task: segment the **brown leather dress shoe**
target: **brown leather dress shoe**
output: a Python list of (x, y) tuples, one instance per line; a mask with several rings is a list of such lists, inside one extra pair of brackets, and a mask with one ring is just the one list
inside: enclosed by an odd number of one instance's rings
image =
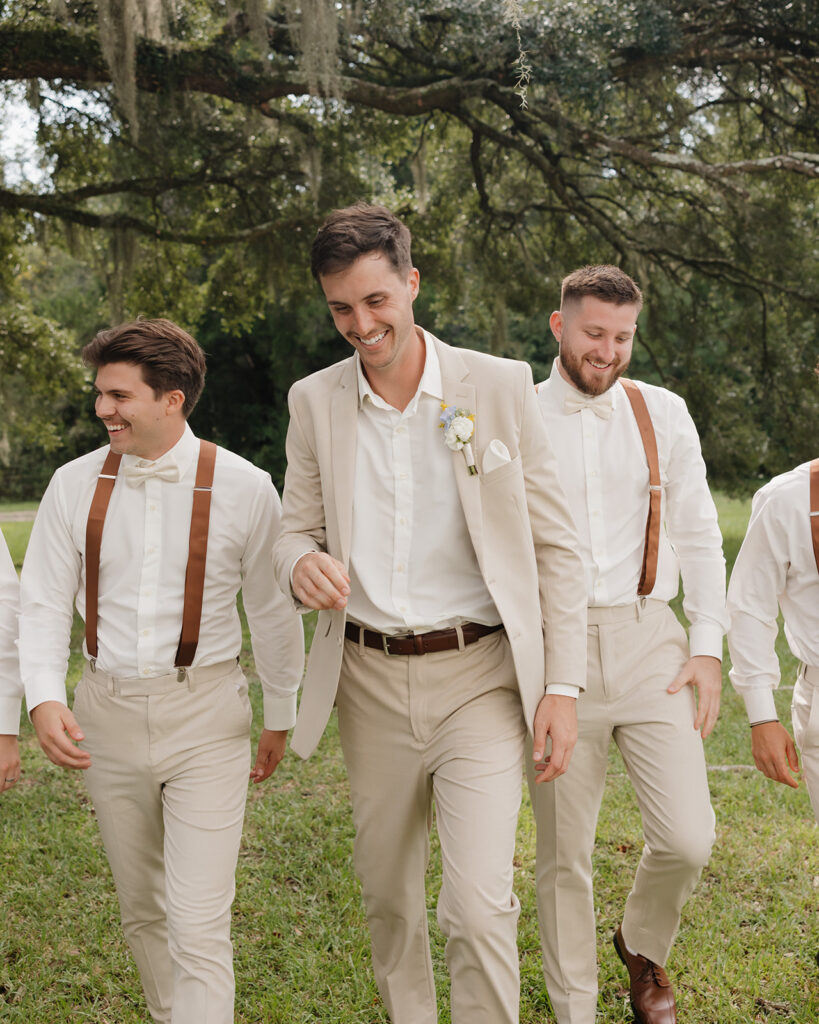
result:
[(675, 1001), (672, 986), (664, 969), (641, 955), (629, 953), (619, 926), (613, 938), (616, 952), (629, 971), (631, 1004), (637, 1024), (676, 1024), (677, 1020)]

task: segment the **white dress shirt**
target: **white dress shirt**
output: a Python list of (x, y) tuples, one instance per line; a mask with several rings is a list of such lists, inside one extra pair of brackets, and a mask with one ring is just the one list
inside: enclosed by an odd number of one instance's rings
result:
[[(561, 481), (578, 530), (585, 569), (588, 598), (590, 607), (619, 606), (635, 602), (642, 566), (649, 498), (649, 470), (642, 441), (626, 392), (618, 381), (608, 393), (589, 401), (580, 411), (566, 412), (565, 398), (580, 393), (560, 375), (556, 359), (549, 379), (538, 387), (539, 405), (558, 459)], [(690, 654), (722, 657), (722, 639), (727, 623), (725, 608), (725, 565), (716, 509), (708, 488), (698, 435), (683, 400), (666, 389), (639, 382), (656, 434), (662, 491), (662, 514), (657, 575), (651, 598), (668, 601), (677, 595), (681, 573), (684, 593), (683, 607), (690, 623), (689, 636)], [(593, 411), (594, 402), (612, 401), (611, 417), (601, 418)]]
[(23, 689), (20, 677), (17, 645), (19, 597), (19, 581), (4, 538), (0, 531), (0, 735), (14, 735), (18, 734)]
[(733, 569), (728, 591), (728, 608), (731, 618), (728, 642), (733, 666), (729, 674), (734, 687), (743, 696), (750, 723), (777, 719), (773, 692), (780, 682), (780, 668), (775, 649), (778, 608), (782, 611), (788, 644), (795, 657), (808, 665), (819, 667), (819, 577), (811, 539), (809, 481), (810, 463), (804, 463), (791, 471), (776, 477), (755, 494), (747, 532)]
[(440, 364), (434, 345), (425, 333), (426, 356), (424, 370), (416, 393), (402, 413), (385, 402), (369, 386), (356, 353), (359, 388), (359, 405), (350, 562), (350, 590), (347, 615), (355, 622), (384, 633), (425, 632), (471, 621), (487, 625), (500, 624), (500, 616), (484, 582), (464, 517), (452, 465), (453, 453), (446, 445), (440, 423), (443, 391)]
[[(157, 676), (172, 671), (180, 636), (191, 512), (199, 443), (188, 426), (179, 442), (157, 461), (157, 467), (175, 463), (180, 471), (177, 483), (153, 476), (135, 487), (126, 482), (125, 469), (144, 461), (125, 454), (112, 494), (103, 531), (99, 580), (97, 665), (109, 675), (128, 678)], [(240, 653), (243, 635), (235, 599), (240, 587), (251, 635), (255, 662), (264, 692), (264, 727), (282, 731), (295, 723), (296, 695), (304, 664), (302, 624), (280, 592), (270, 571), (270, 552), (280, 524), (280, 502), (268, 474), (233, 453), (219, 447), (215, 466), (200, 635), (193, 668), (234, 660)], [(100, 469), (108, 452), (107, 446), (67, 464), (54, 474), (40, 506), (25, 559), (21, 584), (20, 662), (29, 711), (45, 700), (66, 701), (65, 681), (74, 601), (82, 618), (85, 614), (85, 537), (88, 514)]]

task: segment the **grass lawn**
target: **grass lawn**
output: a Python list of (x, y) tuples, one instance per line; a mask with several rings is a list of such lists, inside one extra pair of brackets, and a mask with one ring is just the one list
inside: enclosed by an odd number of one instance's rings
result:
[[(755, 1021), (810, 1024), (819, 1020), (819, 971), (813, 958), (819, 946), (819, 836), (803, 785), (796, 792), (768, 781), (751, 767), (748, 730), (742, 706), (726, 681), (721, 722), (706, 744), (718, 836), (713, 858), (686, 909), (669, 969), (676, 986), (680, 1020), (689, 1024), (748, 1024)], [(352, 830), (345, 777), (334, 719), (317, 755), (306, 763), (289, 754), (272, 779), (250, 792), (234, 910), (238, 1024), (375, 1024), (388, 1021), (371, 978), (368, 937), (357, 883), (351, 871)], [(56, 768), (43, 758), (26, 721), (21, 732), (25, 777), (16, 789), (0, 798), (0, 864), (3, 910), (0, 932), (0, 1020), (25, 1024), (83, 1023), (144, 1024), (146, 1015), (138, 978), (122, 939), (114, 890), (91, 807), (79, 776)], [(631, 1022), (624, 972), (610, 944), (640, 855), (641, 832), (638, 812), (617, 751), (613, 748), (595, 858), (600, 960), (599, 1022)], [(526, 796), (518, 833), (516, 889), (522, 904), (519, 940), (522, 970), (521, 1022), (548, 1024), (552, 1019), (541, 976), (533, 885), (534, 828)], [(434, 913), (441, 863), (434, 838), (428, 890), (434, 961), (439, 983), (441, 1024), (450, 1021), (444, 952)], [(733, 561), (747, 521), (748, 502), (718, 501), (729, 563)], [(782, 719), (787, 722), (795, 664), (780, 637), (784, 687), (776, 696)], [(3, 523), (18, 564), (31, 524)], [(76, 680), (82, 667), (77, 629), (69, 679)], [(260, 712), (260, 688), (254, 684), (252, 697)]]

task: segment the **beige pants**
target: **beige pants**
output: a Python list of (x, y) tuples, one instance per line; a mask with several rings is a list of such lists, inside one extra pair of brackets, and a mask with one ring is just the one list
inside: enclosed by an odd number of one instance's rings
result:
[(429, 945), (424, 875), (428, 861), (432, 805), (434, 800), (443, 864), (437, 921), (447, 939), (446, 956), (451, 975), (452, 1024), (518, 1024), (519, 978), (516, 935), (519, 904), (512, 891), (515, 836), (520, 799), (525, 727), (509, 643), (502, 630), (460, 650), (417, 656), (390, 656), (346, 640), (337, 702), (340, 737), (349, 775), (356, 833), (354, 855), (371, 933), (373, 965), (378, 987), (394, 1024), (435, 1024), (438, 1017)]
[(819, 668), (802, 665), (794, 689), (792, 708), (792, 722), (795, 739), (801, 754), (803, 773), (814, 812), (819, 823)]
[(75, 694), (74, 711), (86, 738), (82, 745), (91, 755), (92, 765), (85, 774), (116, 885), (125, 935), (139, 969), (149, 1011), (156, 1024), (232, 1024), (234, 996), (230, 915), (248, 780), (251, 712), (244, 675), (233, 662), (191, 671), (180, 683), (175, 673), (152, 680), (117, 680), (87, 667)]
[(579, 738), (567, 773), (551, 784), (530, 785), (537, 824), (537, 897), (546, 984), (558, 1024), (593, 1024), (597, 1001), (596, 935), (592, 883), (592, 860), (596, 823), (604, 788), (610, 739), (618, 744), (642, 814), (645, 846), (621, 924), (628, 948), (664, 965), (678, 927), (681, 910), (709, 857), (715, 834), (701, 736), (693, 727), (695, 708), (690, 686), (672, 697), (665, 690), (689, 656), (686, 636), (673, 613), (664, 602), (649, 600), (630, 606), (589, 610), (587, 690), (578, 699)]

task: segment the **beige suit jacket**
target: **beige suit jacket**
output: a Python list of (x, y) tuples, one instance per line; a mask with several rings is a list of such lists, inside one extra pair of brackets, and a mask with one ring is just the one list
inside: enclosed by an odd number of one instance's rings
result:
[[(453, 452), (452, 463), (467, 525), (484, 579), (501, 617), (510, 641), (525, 718), (529, 729), (547, 682), (584, 686), (586, 669), (586, 596), (583, 564), (579, 556), (575, 528), (559, 482), (556, 461), (538, 407), (529, 365), (449, 346), (433, 338), (440, 361), (445, 402), (472, 410), (475, 420), (473, 450), (480, 470), (485, 450), (494, 438), (505, 443), (512, 460), (488, 472), (470, 476), (461, 452)], [(309, 550), (323, 550), (349, 566), (359, 397), (355, 364), (353, 356), (295, 383), (289, 394), (290, 422), (287, 438), (287, 466), (280, 533), (273, 552), (274, 572), (283, 591), (292, 597), (289, 572), (298, 556)], [(318, 744), (334, 705), (341, 663), (346, 612), (321, 611), (309, 656), (301, 703), (291, 746), (301, 757), (308, 757)]]

